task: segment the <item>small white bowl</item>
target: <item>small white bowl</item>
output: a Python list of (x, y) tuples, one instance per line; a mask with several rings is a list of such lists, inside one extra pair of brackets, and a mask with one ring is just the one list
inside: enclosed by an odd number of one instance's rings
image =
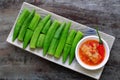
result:
[(81, 46), (81, 44), (87, 40), (95, 40), (99, 41), (99, 40), (98, 36), (87, 36), (85, 37), (79, 41), (76, 47), (75, 55), (78, 63), (84, 68), (90, 70), (95, 70), (100, 68), (104, 66), (107, 62), (109, 58), (110, 51), (107, 43), (104, 39), (102, 39), (105, 49), (105, 55), (104, 59), (100, 64), (93, 66), (88, 65), (86, 64), (80, 59), (79, 54), (79, 49)]

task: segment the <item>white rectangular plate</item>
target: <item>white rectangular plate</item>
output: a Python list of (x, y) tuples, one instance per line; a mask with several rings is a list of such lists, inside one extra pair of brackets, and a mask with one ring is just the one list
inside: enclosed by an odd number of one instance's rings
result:
[[(68, 63), (68, 62), (67, 60), (65, 64), (62, 63), (62, 59), (61, 58), (59, 59), (55, 59), (55, 58), (48, 55), (44, 56), (42, 54), (42, 49), (38, 49), (34, 50), (34, 51), (29, 48), (29, 45), (25, 50), (32, 53), (33, 54), (34, 54), (43, 58), (50, 61), (65, 67), (75, 71), (79, 73), (81, 73), (96, 79), (99, 79), (103, 70), (103, 68), (99, 69), (100, 70), (95, 70), (93, 71), (87, 70), (83, 68), (78, 64), (76, 60), (74, 60), (70, 66)], [(88, 30), (93, 29), (81, 24), (68, 19), (61, 16), (57, 15), (53, 13), (40, 8), (25, 2), (24, 2), (18, 15), (19, 17), (19, 15), (23, 9), (24, 8), (28, 8), (30, 10), (35, 9), (37, 13), (38, 13), (42, 16), (44, 16), (48, 14), (51, 14), (52, 15), (52, 19), (55, 19), (60, 21), (61, 22), (72, 22), (71, 30), (72, 29), (74, 29), (82, 31), (84, 33)], [(106, 40), (107, 44), (108, 43), (110, 50), (111, 50), (113, 43), (115, 39), (116, 38), (112, 36), (104, 33), (102, 32), (100, 32), (101, 35), (104, 40)], [(12, 42), (13, 29), (14, 29), (16, 22), (16, 20), (11, 31), (10, 32), (9, 37), (8, 35), (7, 42), (8, 42), (13, 45), (18, 46), (16, 47), (22, 48), (22, 43), (17, 40), (14, 41), (16, 42)]]

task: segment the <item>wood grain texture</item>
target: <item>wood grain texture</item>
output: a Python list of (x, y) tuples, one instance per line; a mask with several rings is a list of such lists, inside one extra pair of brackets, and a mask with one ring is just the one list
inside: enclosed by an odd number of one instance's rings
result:
[[(36, 79), (43, 80), (89, 80), (93, 80), (93, 79), (81, 74), (75, 73), (77, 72), (72, 71), (60, 66), (40, 58), (25, 51), (6, 43), (6, 39), (12, 27), (14, 22), (22, 3), (25, 0), (10, 0), (12, 1), (6, 0), (1, 0), (0, 3), (0, 79), (23, 80), (21, 79), (32, 80)], [(47, 10), (55, 13), (73, 20), (94, 28), (95, 25), (99, 25), (99, 29), (104, 32), (114, 36), (116, 37), (116, 40), (112, 49), (111, 53), (110, 58), (107, 64), (100, 80), (119, 80), (120, 78), (120, 51), (120, 25), (120, 14), (111, 11), (110, 13), (103, 10), (95, 9), (84, 8), (79, 6), (77, 6), (68, 0), (65, 2), (63, 1), (62, 3), (58, 1), (53, 0), (42, 1), (36, 0), (36, 2), (32, 1), (26, 0), (28, 2), (34, 4)], [(116, 10), (119, 12), (120, 10), (120, 8)], [(115, 4), (117, 1), (118, 0), (115, 0)], [(111, 6), (110, 9), (112, 10)]]

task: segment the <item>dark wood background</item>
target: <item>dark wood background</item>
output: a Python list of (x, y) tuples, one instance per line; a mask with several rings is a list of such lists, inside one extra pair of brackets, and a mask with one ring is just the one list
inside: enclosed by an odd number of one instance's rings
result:
[(93, 28), (97, 25), (99, 26), (99, 30), (100, 30), (108, 34), (115, 36), (116, 38), (115, 42), (111, 51), (110, 59), (106, 65), (101, 77), (100, 80), (120, 80), (120, 0), (0, 0), (0, 80), (8, 79), (13, 80), (95, 80), (91, 78), (60, 66), (45, 60), (30, 53), (11, 45), (6, 42), (6, 39), (11, 29), (19, 11), (21, 6), (24, 1), (31, 3), (37, 6), (60, 15), (68, 18)]

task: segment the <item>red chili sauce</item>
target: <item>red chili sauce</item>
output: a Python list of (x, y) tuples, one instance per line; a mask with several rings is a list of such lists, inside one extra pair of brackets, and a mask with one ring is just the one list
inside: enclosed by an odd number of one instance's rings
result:
[(79, 49), (79, 56), (84, 63), (88, 65), (94, 66), (99, 64), (104, 60), (105, 54), (105, 50), (104, 45), (99, 43), (98, 41), (94, 40), (88, 40), (84, 42)]

